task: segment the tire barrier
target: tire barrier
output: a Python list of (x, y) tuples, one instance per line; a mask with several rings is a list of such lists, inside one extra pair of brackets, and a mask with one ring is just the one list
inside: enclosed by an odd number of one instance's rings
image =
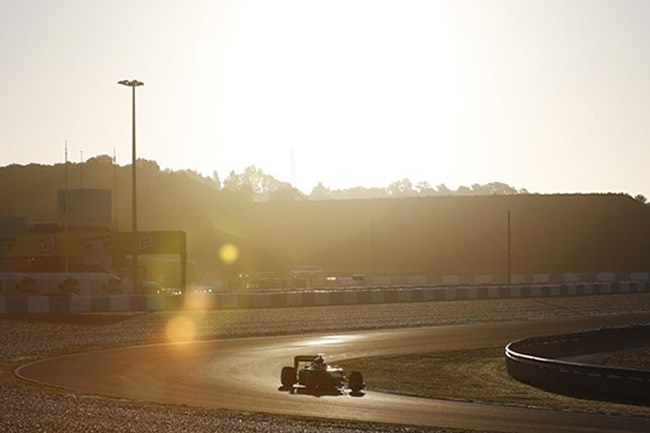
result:
[(645, 370), (588, 364), (557, 359), (594, 353), (603, 353), (631, 349), (650, 345), (650, 325), (595, 330), (579, 333), (525, 339), (509, 343), (505, 349), (506, 368), (510, 376), (520, 381), (544, 390), (574, 397), (633, 404), (650, 404), (650, 371)]
[(650, 288), (650, 282), (614, 282), (606, 283), (507, 285), (438, 287), (403, 287), (387, 288), (383, 287), (350, 289), (254, 292), (192, 293), (178, 296), (162, 295), (65, 296), (14, 296), (0, 297), (0, 314), (15, 313), (67, 313), (145, 311), (267, 308), (373, 304), (491, 299), (514, 299), (519, 298), (616, 294), (638, 292), (647, 292)]

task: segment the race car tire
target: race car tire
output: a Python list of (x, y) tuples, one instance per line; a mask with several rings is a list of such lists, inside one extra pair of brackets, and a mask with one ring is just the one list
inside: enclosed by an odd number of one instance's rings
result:
[(353, 392), (357, 393), (361, 391), (365, 386), (362, 374), (358, 371), (352, 371), (349, 377), (349, 387)]
[(296, 373), (295, 368), (286, 366), (282, 368), (281, 377), (281, 382), (283, 387), (288, 388), (292, 387), (295, 384), (296, 380)]

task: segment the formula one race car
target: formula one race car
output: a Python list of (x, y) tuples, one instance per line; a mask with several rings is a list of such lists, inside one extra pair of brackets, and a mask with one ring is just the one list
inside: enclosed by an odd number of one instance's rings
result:
[(283, 388), (294, 390), (297, 388), (304, 388), (309, 390), (330, 391), (334, 390), (339, 391), (347, 386), (353, 393), (358, 393), (366, 387), (361, 373), (355, 370), (347, 377), (342, 368), (329, 366), (325, 362), (322, 355), (318, 355), (300, 355), (294, 357), (294, 367), (284, 366), (281, 373), (281, 381)]

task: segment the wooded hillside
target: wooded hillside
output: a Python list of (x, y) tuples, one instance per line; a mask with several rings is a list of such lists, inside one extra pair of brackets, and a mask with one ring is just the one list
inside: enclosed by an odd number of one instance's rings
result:
[[(351, 273), (466, 274), (506, 274), (507, 212), (511, 211), (512, 257), (513, 273), (552, 272), (615, 272), (648, 270), (650, 261), (650, 207), (623, 194), (557, 195), (525, 194), (457, 197), (449, 196), (340, 200), (308, 200), (299, 194), (279, 194), (265, 202), (255, 202), (246, 188), (222, 188), (218, 182), (189, 171), (163, 171), (152, 161), (138, 161), (139, 226), (141, 230), (185, 230), (188, 236), (188, 250), (194, 276), (224, 276), (242, 272), (268, 271), (285, 272), (297, 267), (311, 265), (334, 271)], [(65, 174), (64, 164), (49, 166), (31, 164), (27, 166), (14, 165), (0, 168), (0, 215), (54, 219), (56, 215), (56, 190), (64, 188)], [(131, 209), (131, 187), (130, 166), (115, 167), (107, 157), (91, 159), (83, 165), (83, 187), (111, 189), (115, 198), (113, 169), (117, 170), (118, 229), (130, 231)], [(217, 253), (224, 243), (236, 244), (241, 254), (233, 265), (222, 264)], [(80, 188), (82, 164), (70, 164), (68, 175), (70, 188)]]

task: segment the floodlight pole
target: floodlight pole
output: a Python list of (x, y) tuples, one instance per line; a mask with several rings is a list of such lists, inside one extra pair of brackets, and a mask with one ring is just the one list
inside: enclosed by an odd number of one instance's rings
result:
[[(132, 88), (132, 230), (136, 235), (137, 231), (137, 206), (136, 183), (136, 116), (135, 93), (135, 88), (145, 84), (136, 80), (123, 80), (118, 82), (118, 84), (124, 85)], [(138, 287), (138, 267), (137, 244), (135, 244), (132, 256), (132, 277), (133, 285), (132, 290), (137, 293)]]

